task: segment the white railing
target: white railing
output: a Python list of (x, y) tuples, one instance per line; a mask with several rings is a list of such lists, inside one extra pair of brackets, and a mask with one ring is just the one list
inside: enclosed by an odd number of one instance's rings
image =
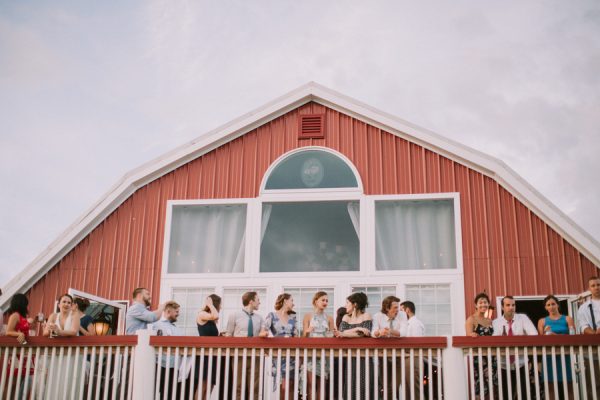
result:
[(152, 337), (150, 343), (155, 349), (156, 357), (165, 363), (160, 368), (157, 363), (154, 391), (154, 399), (178, 398), (203, 399), (233, 398), (245, 400), (272, 399), (376, 399), (441, 399), (443, 395), (442, 368), (442, 349), (446, 347), (446, 337), (387, 339), (314, 339), (290, 338)]
[(471, 399), (481, 398), (490, 399), (574, 399), (595, 400), (600, 399), (600, 337), (579, 335), (550, 335), (548, 336), (531, 336), (460, 338), (454, 338), (454, 345), (463, 349), (466, 376), (469, 382), (469, 395)]
[(49, 338), (31, 337), (26, 345), (18, 345), (13, 337), (0, 337), (0, 399), (43, 399), (47, 400), (80, 399), (131, 399), (132, 393), (131, 380), (129, 374), (132, 368), (137, 337), (112, 336), (108, 337)]
[[(0, 337), (0, 399), (175, 399), (242, 399), (246, 400), (291, 399), (451, 399), (600, 399), (600, 336), (470, 337), (443, 337), (384, 339), (342, 339), (163, 337), (151, 336), (150, 331), (140, 331), (138, 336), (63, 338), (52, 339), (32, 337), (27, 345), (18, 345), (13, 337)], [(164, 358), (167, 363), (163, 370), (156, 362)], [(285, 387), (279, 384), (282, 380), (289, 384)], [(294, 364), (295, 368), (278, 368)]]

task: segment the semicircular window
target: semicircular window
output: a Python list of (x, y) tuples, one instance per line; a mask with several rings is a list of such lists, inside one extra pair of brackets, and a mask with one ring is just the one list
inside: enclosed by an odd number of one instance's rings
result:
[(278, 164), (271, 173), (265, 185), (265, 190), (276, 189), (306, 189), (329, 188), (358, 188), (357, 178), (351, 168), (339, 157), (326, 151), (314, 150), (305, 150), (291, 155)]

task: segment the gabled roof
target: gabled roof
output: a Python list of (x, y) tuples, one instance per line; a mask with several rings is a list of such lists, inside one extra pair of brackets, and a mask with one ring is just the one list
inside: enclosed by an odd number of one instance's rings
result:
[(210, 151), (308, 102), (315, 102), (350, 116), (422, 146), (494, 179), (597, 266), (600, 266), (600, 244), (502, 161), (374, 108), (318, 84), (310, 82), (267, 104), (193, 140), (127, 173), (96, 203), (72, 224), (20, 273), (8, 283), (0, 300), (0, 304), (6, 304), (14, 293), (26, 291), (139, 188)]

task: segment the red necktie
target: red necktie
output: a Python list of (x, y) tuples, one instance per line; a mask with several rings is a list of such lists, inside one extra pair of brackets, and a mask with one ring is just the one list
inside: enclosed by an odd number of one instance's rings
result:
[[(513, 320), (509, 320), (511, 321), (508, 321), (508, 336), (513, 336), (513, 329), (512, 331)], [(512, 355), (509, 357), (509, 361), (511, 365), (514, 363), (515, 359), (514, 355)]]

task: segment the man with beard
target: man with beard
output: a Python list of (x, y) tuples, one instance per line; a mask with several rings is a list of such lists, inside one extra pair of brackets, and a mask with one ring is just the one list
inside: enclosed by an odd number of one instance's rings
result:
[[(181, 356), (166, 355), (164, 350), (162, 356), (157, 361), (160, 367), (159, 387), (160, 399), (178, 399), (183, 397), (181, 391), (182, 386), (180, 382), (175, 381), (175, 369), (180, 367), (182, 360)], [(174, 301), (169, 301), (165, 303), (163, 315), (160, 320), (153, 324), (153, 328), (156, 332), (161, 331), (163, 336), (184, 336), (183, 331), (175, 325), (180, 311), (180, 305)], [(175, 397), (171, 396), (175, 391)], [(175, 386), (175, 390), (171, 389)]]
[(133, 292), (133, 299), (132, 304), (129, 308), (126, 315), (126, 335), (135, 335), (137, 331), (147, 329), (148, 325), (157, 321), (161, 316), (163, 312), (164, 306), (160, 305), (156, 310), (152, 311), (148, 310), (151, 304), (151, 295), (147, 288), (136, 288)]

